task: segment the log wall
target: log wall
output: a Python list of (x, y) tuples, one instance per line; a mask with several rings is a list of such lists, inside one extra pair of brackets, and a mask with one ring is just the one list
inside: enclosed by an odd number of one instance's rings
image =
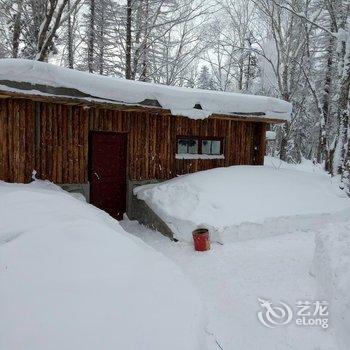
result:
[[(31, 101), (26, 99), (7, 98), (0, 100), (0, 180), (12, 182), (30, 182), (32, 170), (36, 170), (39, 178), (46, 179), (58, 183), (84, 183), (88, 181), (89, 131), (111, 131), (128, 133), (128, 177), (133, 180), (166, 179), (182, 174), (223, 166), (250, 164), (263, 164), (266, 123), (213, 119), (195, 120), (150, 112), (136, 111), (120, 111), (120, 110)], [(211, 160), (175, 160), (177, 135), (220, 137), (224, 138), (224, 149), (225, 159)]]

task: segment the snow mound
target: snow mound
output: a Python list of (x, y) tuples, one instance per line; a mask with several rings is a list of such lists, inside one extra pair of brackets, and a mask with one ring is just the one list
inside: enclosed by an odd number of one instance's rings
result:
[(288, 218), (303, 217), (308, 216), (309, 224), (313, 225), (312, 216), (333, 213), (343, 210), (348, 210), (343, 216), (350, 215), (350, 200), (331, 183), (331, 178), (324, 173), (318, 171), (314, 172), (295, 170), (280, 163), (277, 167), (267, 166), (236, 166), (225, 168), (219, 168), (178, 177), (160, 184), (141, 186), (134, 189), (134, 193), (140, 199), (145, 201), (171, 228), (178, 239), (191, 240), (191, 231), (201, 225), (211, 229), (212, 239), (221, 241), (225, 240), (251, 238), (264, 233), (259, 231), (259, 223), (273, 222), (270, 226), (261, 226), (272, 231), (276, 230), (282, 221), (284, 227), (289, 225)]
[(331, 321), (335, 330), (338, 343), (341, 350), (346, 350), (350, 349), (350, 336), (349, 332), (350, 326), (350, 266), (350, 220), (348, 223), (336, 224), (330, 224), (316, 235), (316, 246), (312, 273), (316, 278), (319, 284), (321, 296), (330, 303), (329, 311)]
[(0, 349), (70, 350), (75, 349), (138, 349), (174, 349), (203, 350), (204, 327), (201, 302), (191, 284), (173, 263), (138, 239), (126, 233), (116, 221), (102, 211), (75, 198), (51, 183), (39, 181), (26, 185), (0, 183)]
[[(186, 116), (195, 119), (202, 119), (214, 114), (239, 114), (260, 113), (259, 118), (271, 118), (283, 120), (290, 120), (292, 107), (290, 103), (275, 98), (260, 96), (185, 88), (175, 87), (127, 80), (97, 75), (61, 67), (41, 62), (21, 59), (0, 59), (0, 79), (1, 89), (7, 90), (6, 81), (23, 82), (33, 84), (39, 84), (48, 86), (75, 89), (92, 97), (108, 100), (123, 104), (137, 105), (146, 100), (157, 100), (163, 109), (169, 109), (173, 115)], [(196, 109), (194, 105), (200, 105), (202, 109)]]

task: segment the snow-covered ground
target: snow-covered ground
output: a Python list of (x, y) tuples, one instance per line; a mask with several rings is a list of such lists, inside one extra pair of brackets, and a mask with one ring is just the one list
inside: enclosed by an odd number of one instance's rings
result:
[[(350, 346), (349, 328), (350, 324), (350, 230), (349, 199), (342, 195), (321, 170), (306, 161), (300, 166), (287, 165), (272, 159), (266, 159), (269, 164), (263, 171), (253, 168), (262, 178), (262, 184), (271, 186), (261, 191), (270, 194), (264, 200), (271, 212), (295, 209), (294, 215), (267, 220), (261, 218), (249, 226), (249, 239), (221, 244), (214, 242), (209, 252), (195, 252), (191, 240), (175, 242), (135, 222), (124, 220), (120, 224), (101, 211), (46, 182), (36, 181), (29, 185), (0, 184), (0, 349), (130, 349), (247, 350), (348, 350)], [(328, 301), (328, 315), (322, 319), (329, 321), (329, 328), (323, 328), (319, 325), (297, 325), (298, 301), (311, 302), (311, 311), (315, 310), (313, 303)], [(212, 197), (202, 197), (196, 199), (201, 208), (210, 208), (204, 200)], [(282, 189), (277, 176), (287, 180), (287, 190)], [(238, 167), (239, 172), (243, 169), (249, 182), (249, 167)], [(238, 194), (247, 194), (246, 187), (240, 193), (236, 183), (232, 183)], [(292, 318), (281, 317), (281, 306)], [(196, 190), (204, 184), (198, 181), (191, 183)], [(170, 182), (188, 181), (191, 175)], [(292, 205), (301, 206), (304, 211), (300, 214)], [(222, 215), (214, 205), (210, 207), (218, 215)], [(256, 214), (266, 209), (255, 206)], [(265, 322), (270, 328), (260, 323), (259, 314)], [(307, 192), (302, 194), (295, 181)], [(223, 175), (225, 182), (225, 173), (219, 169), (218, 175)], [(236, 206), (241, 216), (246, 213)], [(261, 235), (271, 231), (273, 236)], [(312, 202), (318, 211), (311, 210)], [(189, 193), (189, 200), (196, 198)], [(216, 175), (214, 183), (220, 182)], [(270, 310), (267, 301), (272, 303)]]
[(192, 231), (197, 227), (202, 226), (210, 228), (213, 240), (221, 242), (234, 241), (277, 234), (288, 226), (290, 231), (298, 229), (312, 228), (317, 224), (323, 225), (331, 221), (331, 214), (337, 213), (339, 220), (346, 220), (350, 215), (350, 202), (345, 193), (341, 192), (332, 178), (308, 161), (304, 161), (300, 166), (291, 165), (272, 158), (267, 158), (264, 166), (236, 166), (225, 168), (219, 168), (178, 177), (162, 183), (137, 187), (134, 191), (138, 198), (145, 201), (171, 228), (178, 239), (190, 241)]
[(335, 224), (330, 224), (319, 233), (316, 237), (316, 247), (312, 272), (318, 282), (319, 288), (319, 293), (324, 299), (329, 300), (332, 306), (332, 318), (335, 331), (340, 349), (345, 350), (350, 349), (350, 290), (350, 218), (348, 223), (343, 225)]
[[(319, 168), (307, 160), (298, 165), (290, 165), (273, 158), (265, 158), (265, 167), (235, 167), (212, 170), (181, 177), (161, 184), (141, 187), (136, 190), (138, 197), (145, 200), (169, 225), (182, 240), (174, 243), (135, 222), (125, 221), (121, 224), (126, 230), (140, 237), (150, 245), (174, 260), (197, 285), (205, 302), (210, 319), (208, 330), (213, 336), (212, 349), (324, 350), (349, 349), (350, 303), (349, 291), (350, 285), (350, 200), (338, 189), (336, 180), (332, 179)], [(266, 327), (259, 322), (257, 313), (266, 311), (259, 299), (270, 301), (274, 307), (281, 307), (281, 301), (290, 306), (294, 318), (286, 325), (279, 325), (272, 329)], [(329, 328), (325, 329), (320, 326), (301, 326), (296, 324), (299, 308), (298, 301), (311, 303), (310, 311), (315, 313), (317, 303), (328, 302), (329, 316), (325, 317), (329, 322)], [(197, 226), (206, 226), (210, 228), (212, 240), (224, 241), (224, 245), (213, 242), (211, 252), (199, 253), (194, 251), (190, 233)]]
[(115, 220), (100, 210), (72, 196), (47, 182), (37, 181), (28, 185), (13, 185), (0, 182), (0, 350), (65, 350), (150, 349), (154, 350), (173, 349), (204, 350), (206, 340), (205, 325), (201, 302), (194, 287), (175, 264), (161, 254), (156, 252), (139, 239), (127, 234)]
[[(208, 333), (212, 334), (210, 350), (225, 349), (258, 350), (345, 350), (350, 348), (348, 332), (350, 311), (349, 297), (343, 297), (349, 294), (350, 268), (350, 248), (349, 244), (342, 248), (342, 285), (330, 286), (335, 292), (332, 298), (323, 292), (318, 278), (313, 277), (314, 270), (320, 270), (318, 263), (313, 262), (315, 247), (315, 238), (320, 234), (319, 229), (297, 230), (288, 234), (281, 228), (280, 235), (237, 242), (232, 242), (222, 245), (214, 243), (211, 250), (203, 253), (195, 252), (191, 243), (185, 242), (173, 242), (157, 233), (148, 229), (134, 221), (125, 221), (121, 223), (125, 230), (141, 238), (148, 244), (172, 259), (196, 284), (206, 307), (209, 318)], [(297, 326), (295, 322), (298, 301), (315, 302), (329, 300), (329, 329), (324, 329), (319, 326)], [(276, 306), (280, 306), (281, 301), (287, 303), (294, 311), (294, 318), (289, 324), (270, 329), (259, 323), (257, 313), (263, 310), (259, 303), (258, 298), (269, 300)], [(348, 224), (342, 223), (330, 224), (334, 231), (342, 230), (343, 237), (347, 231), (349, 243), (350, 218)], [(329, 272), (330, 268), (326, 262), (327, 272), (335, 276), (338, 270)], [(327, 232), (329, 226), (320, 231)], [(333, 253), (333, 259), (337, 260), (337, 255)], [(337, 216), (333, 219), (337, 222)]]

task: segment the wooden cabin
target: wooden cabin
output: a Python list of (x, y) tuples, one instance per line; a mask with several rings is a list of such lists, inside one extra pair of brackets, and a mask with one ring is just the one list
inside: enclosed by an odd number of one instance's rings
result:
[[(27, 183), (31, 181), (34, 169), (37, 178), (50, 180), (68, 190), (81, 192), (93, 204), (120, 220), (125, 211), (132, 212), (132, 189), (137, 185), (162, 181), (180, 175), (207, 169), (237, 165), (262, 165), (264, 160), (266, 128), (269, 123), (280, 123), (287, 119), (290, 112), (290, 105), (275, 99), (268, 100), (275, 109), (270, 117), (258, 103), (249, 106), (249, 99), (235, 110), (235, 102), (240, 98), (245, 101), (246, 95), (212, 92), (168, 87), (93, 75), (43, 63), (23, 60), (0, 60), (0, 181)], [(118, 98), (121, 93), (133, 95), (134, 87), (138, 94), (133, 101)], [(177, 101), (179, 97), (179, 104), (172, 109), (163, 100)], [(209, 98), (211, 111), (204, 106)], [(232, 94), (232, 106), (227, 106), (227, 102)], [(226, 108), (232, 108), (232, 112), (226, 112)], [(189, 104), (193, 110), (187, 112)], [(225, 108), (219, 108), (222, 102)]]

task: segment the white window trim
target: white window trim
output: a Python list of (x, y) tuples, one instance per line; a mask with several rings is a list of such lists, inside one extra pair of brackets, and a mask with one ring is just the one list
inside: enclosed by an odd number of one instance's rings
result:
[(191, 154), (187, 153), (185, 154), (175, 154), (175, 158), (178, 159), (204, 159), (208, 160), (217, 159), (225, 159), (225, 157), (223, 154), (217, 155), (199, 154)]

